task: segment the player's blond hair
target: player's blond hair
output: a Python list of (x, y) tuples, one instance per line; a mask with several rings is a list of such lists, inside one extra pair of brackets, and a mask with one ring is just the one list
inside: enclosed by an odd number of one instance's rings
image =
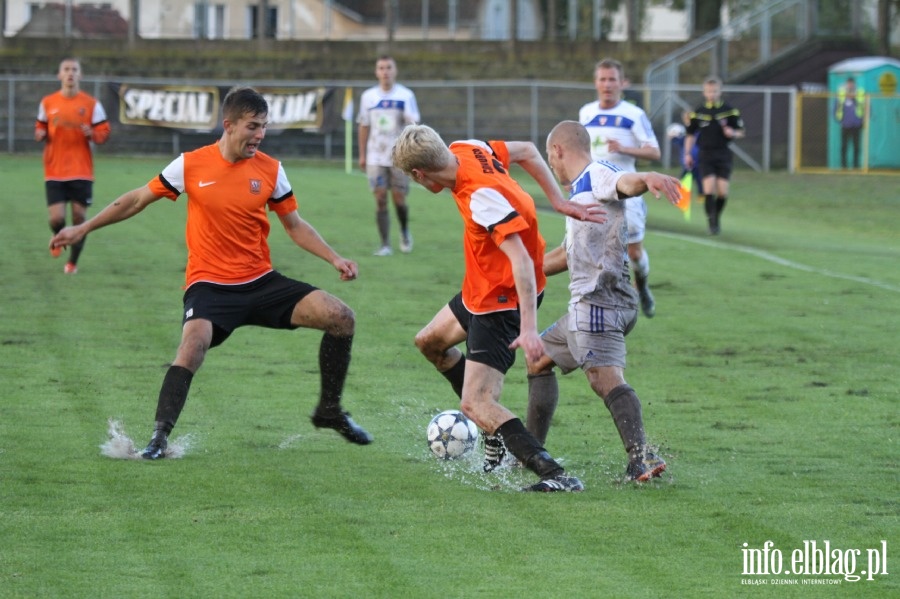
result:
[(393, 147), (391, 158), (393, 166), (408, 174), (414, 169), (419, 169), (429, 172), (437, 172), (449, 165), (453, 157), (444, 141), (436, 131), (427, 125), (411, 125), (404, 128)]

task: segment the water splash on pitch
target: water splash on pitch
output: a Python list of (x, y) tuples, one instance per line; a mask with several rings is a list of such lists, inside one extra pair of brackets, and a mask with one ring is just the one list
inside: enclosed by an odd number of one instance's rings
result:
[[(137, 460), (142, 459), (140, 455), (141, 448), (136, 447), (134, 441), (125, 433), (123, 424), (119, 421), (109, 418), (107, 433), (108, 437), (107, 441), (100, 445), (101, 455), (115, 459), (124, 459)], [(170, 439), (165, 455), (165, 459), (176, 459), (184, 457), (193, 447), (195, 439), (191, 434)]]

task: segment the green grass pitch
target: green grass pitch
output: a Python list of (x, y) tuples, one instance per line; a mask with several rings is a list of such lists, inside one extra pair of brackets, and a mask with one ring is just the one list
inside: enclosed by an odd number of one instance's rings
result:
[[(676, 209), (649, 197), (648, 247), (658, 315), (640, 321), (628, 340), (628, 379), (643, 401), (647, 432), (671, 466), (662, 479), (641, 487), (620, 482), (626, 458), (609, 415), (579, 372), (560, 378), (561, 401), (547, 446), (588, 488), (583, 494), (537, 495), (516, 492), (532, 475), (515, 470), (484, 476), (478, 461), (438, 462), (427, 451), (423, 435), (431, 415), (457, 405), (449, 386), (414, 349), (413, 336), (458, 289), (462, 274), (459, 221), (451, 198), (415, 188), (409, 197), (415, 253), (377, 259), (373, 202), (363, 177), (330, 164), (286, 162), (302, 213), (339, 252), (360, 262), (360, 279), (342, 284), (330, 266), (293, 247), (275, 218), (270, 239), (276, 268), (338, 295), (357, 311), (358, 327), (344, 405), (376, 438), (370, 447), (351, 446), (332, 432), (314, 430), (307, 419), (318, 396), (317, 332), (241, 329), (207, 356), (173, 436), (189, 443), (184, 458), (154, 462), (115, 460), (100, 455), (112, 419), (141, 446), (149, 439), (159, 384), (178, 343), (184, 261), (184, 202), (158, 202), (136, 218), (90, 235), (76, 276), (62, 274), (63, 261), (51, 259), (39, 156), (5, 156), (0, 163), (3, 192), (0, 315), (0, 598), (312, 597), (547, 597), (895, 597), (900, 595), (898, 516), (898, 383), (900, 315), (899, 178), (736, 173), (721, 237), (707, 237), (699, 203), (689, 223)], [(169, 159), (100, 157), (92, 212), (158, 173)], [(811, 542), (828, 547), (832, 574), (784, 574)], [(566, 308), (565, 276), (551, 278), (539, 322), (546, 327)], [(525, 375), (521, 354), (504, 388), (503, 402), (524, 415)], [(562, 240), (563, 218), (543, 212), (540, 223), (549, 246)], [(782, 564), (779, 576), (746, 571), (752, 557), (754, 569)], [(847, 579), (875, 564), (878, 574)]]

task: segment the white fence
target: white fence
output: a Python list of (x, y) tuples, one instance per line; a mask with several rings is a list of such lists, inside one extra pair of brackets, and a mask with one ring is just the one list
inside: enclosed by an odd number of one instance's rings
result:
[[(592, 84), (528, 80), (483, 82), (403, 81), (416, 92), (424, 122), (435, 128), (448, 141), (471, 138), (489, 139), (530, 140), (543, 150), (546, 133), (560, 120), (577, 118), (579, 107), (597, 97)], [(775, 169), (793, 169), (796, 91), (793, 87), (725, 86), (725, 99), (742, 111), (747, 134), (735, 147), (737, 168), (747, 167), (760, 171)], [(11, 153), (39, 152), (41, 148), (33, 139), (34, 123), (40, 98), (58, 89), (60, 84), (54, 77), (14, 76), (0, 78), (0, 142), (0, 147)], [(97, 148), (97, 153), (171, 155), (209, 143), (218, 136), (215, 132), (187, 133), (161, 127), (115, 126), (109, 142)], [(314, 133), (291, 130), (269, 135), (264, 142), (264, 149), (281, 158), (319, 158), (343, 160), (347, 147), (342, 126), (330, 132)], [(665, 137), (665, 128), (670, 122), (677, 121), (682, 110), (691, 109), (702, 101), (701, 87), (684, 85), (653, 89), (654, 97), (664, 94), (663, 108), (658, 108), (650, 115), (663, 150), (662, 164), (641, 165), (654, 168), (676, 167), (678, 163)], [(230, 87), (235, 81), (209, 80), (170, 80), (85, 78), (81, 88), (100, 99), (110, 116), (118, 113), (118, 100), (113, 84), (200, 85)], [(241, 81), (258, 87), (305, 88), (321, 86), (335, 89), (342, 100), (346, 88), (351, 88), (356, 107), (362, 90), (372, 85), (373, 81)], [(641, 105), (651, 89), (635, 84), (628, 91), (629, 98)]]

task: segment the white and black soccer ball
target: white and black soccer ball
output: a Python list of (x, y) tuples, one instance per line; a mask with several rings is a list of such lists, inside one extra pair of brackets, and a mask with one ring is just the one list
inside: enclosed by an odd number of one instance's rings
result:
[(428, 446), (434, 455), (441, 459), (454, 459), (462, 457), (473, 449), (478, 439), (479, 432), (475, 423), (468, 419), (460, 410), (447, 410), (438, 414), (429, 422), (426, 432)]
[(686, 129), (684, 125), (680, 123), (671, 123), (666, 130), (667, 137), (671, 139), (678, 138), (682, 137), (686, 135)]

